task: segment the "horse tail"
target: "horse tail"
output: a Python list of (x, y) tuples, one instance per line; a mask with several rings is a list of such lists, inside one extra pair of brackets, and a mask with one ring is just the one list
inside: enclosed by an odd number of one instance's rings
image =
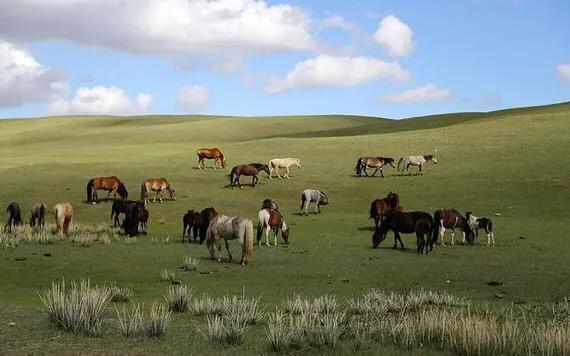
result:
[(260, 241), (262, 235), (264, 223), (264, 218), (263, 218), (266, 211), (266, 209), (262, 209), (258, 214), (258, 218), (257, 235), (256, 237), (258, 242)]
[(242, 259), (242, 263), (244, 264), (251, 260), (253, 251), (253, 224), (251, 220), (247, 219), (245, 222), (244, 231), (243, 254)]
[(362, 172), (362, 169), (360, 157), (358, 160), (357, 158), (357, 162), (355, 168), (354, 168), (356, 172), (356, 174), (360, 176)]
[(377, 211), (376, 210), (376, 200), (371, 203), (369, 218), (375, 218), (376, 216)]
[(434, 226), (433, 230), (432, 239), (432, 244), (434, 244), (437, 242), (439, 234), (440, 229), (440, 225), (441, 217), (442, 213), (441, 210), (436, 210), (438, 211), (434, 212), (433, 221)]
[(301, 203), (300, 210), (302, 211), (303, 208), (305, 203), (306, 199), (304, 192), (301, 195)]
[(405, 158), (401, 157), (398, 162), (397, 170), (399, 173), (400, 169), (400, 166), (402, 162), (404, 159)]
[(93, 179), (90, 179), (88, 183), (86, 188), (87, 200), (89, 203), (92, 199), (93, 193)]
[(141, 186), (141, 200), (144, 201), (146, 200), (147, 193), (146, 182), (143, 182)]
[(225, 168), (226, 163), (225, 158), (222, 152), (220, 150), (220, 155), (219, 153), (220, 157), (221, 163), (222, 168)]
[(230, 174), (230, 185), (233, 186), (234, 184), (234, 177), (236, 173), (236, 167), (233, 167)]

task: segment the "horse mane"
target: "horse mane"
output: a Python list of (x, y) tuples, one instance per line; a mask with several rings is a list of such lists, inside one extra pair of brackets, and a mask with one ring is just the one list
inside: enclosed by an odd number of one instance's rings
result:
[(425, 160), (432, 160), (434, 156), (435, 155), (429, 154), (431, 155), (425, 155), (423, 156)]
[(321, 195), (325, 197), (328, 203), (328, 197), (324, 192), (320, 191), (319, 191)]

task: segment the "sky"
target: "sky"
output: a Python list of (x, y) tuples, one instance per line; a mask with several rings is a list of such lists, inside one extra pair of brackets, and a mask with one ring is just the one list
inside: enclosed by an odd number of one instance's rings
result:
[(540, 105), (570, 100), (570, 0), (436, 0), (430, 1), (320, 0), (0, 0), (0, 118), (87, 114), (92, 115), (193, 114), (238, 115), (350, 114), (398, 118), (449, 112), (487, 111), (511, 107)]

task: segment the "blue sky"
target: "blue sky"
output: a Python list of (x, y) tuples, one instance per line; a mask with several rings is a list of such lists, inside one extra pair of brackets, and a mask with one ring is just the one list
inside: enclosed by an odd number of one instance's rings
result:
[(356, 114), (397, 118), (436, 113), (463, 111), (485, 111), (508, 107), (537, 105), (570, 100), (570, 1), (501, 0), (429, 1), (348, 1), (164, 0), (159, 2), (148, 0), (4, 0), (0, 5), (0, 117), (29, 117), (53, 114), (175, 114), (188, 113), (233, 115)]

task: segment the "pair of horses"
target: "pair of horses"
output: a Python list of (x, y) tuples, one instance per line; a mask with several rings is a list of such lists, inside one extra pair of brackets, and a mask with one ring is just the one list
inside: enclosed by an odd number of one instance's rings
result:
[(183, 227), (182, 242), (184, 243), (186, 236), (189, 243), (191, 240), (191, 233), (194, 239), (194, 242), (198, 242), (199, 237), (199, 243), (202, 244), (206, 238), (206, 234), (209, 224), (212, 220), (212, 219), (218, 215), (217, 211), (213, 207), (209, 207), (199, 212), (192, 210), (188, 210), (183, 217)]
[[(136, 201), (114, 200), (111, 209), (111, 220), (112, 218), (114, 228), (122, 227), (126, 236), (139, 236), (139, 225), (143, 234), (147, 234), (147, 227), (150, 213), (146, 208), (144, 201)], [(122, 223), (119, 222), (119, 214), (124, 214), (125, 217)]]
[(218, 168), (225, 168), (226, 164), (225, 158), (222, 152), (219, 148), (201, 148), (196, 151), (198, 158), (198, 168), (200, 169), (205, 168), (204, 163), (204, 159), (214, 159), (214, 169)]

